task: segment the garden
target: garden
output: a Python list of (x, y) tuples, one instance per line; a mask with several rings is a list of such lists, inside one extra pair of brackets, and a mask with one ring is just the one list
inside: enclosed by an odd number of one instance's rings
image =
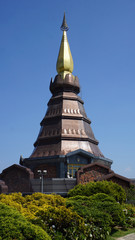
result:
[(113, 236), (117, 236), (118, 232), (124, 235), (124, 233), (135, 232), (135, 187), (131, 186), (129, 190), (125, 191), (122, 187), (115, 183), (106, 181), (101, 182), (93, 182), (82, 185), (83, 184), (76, 185), (73, 189), (68, 192), (68, 196), (65, 198), (54, 194), (48, 195), (40, 193), (35, 193), (31, 195), (27, 195), (23, 197), (21, 193), (3, 194), (0, 195), (0, 240), (31, 240), (29, 239), (38, 240), (97, 240), (114, 239)]

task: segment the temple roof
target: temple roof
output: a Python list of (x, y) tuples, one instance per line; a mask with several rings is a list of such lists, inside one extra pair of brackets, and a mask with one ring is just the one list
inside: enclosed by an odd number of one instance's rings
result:
[(50, 89), (52, 96), (48, 103), (48, 108), (46, 113), (43, 119), (40, 124), (41, 128), (39, 134), (35, 143), (34, 144), (35, 149), (34, 150), (30, 157), (33, 158), (45, 157), (48, 156), (65, 155), (76, 150), (81, 149), (98, 157), (104, 157), (104, 156), (98, 147), (98, 142), (95, 137), (90, 125), (91, 123), (86, 114), (83, 105), (84, 103), (78, 94), (80, 91), (79, 81), (78, 77), (72, 75), (73, 67), (73, 61), (69, 45), (67, 38), (67, 32), (68, 28), (64, 14), (63, 22), (61, 27), (63, 34), (58, 57), (57, 62), (57, 69), (58, 75), (55, 76), (54, 81), (51, 78)]

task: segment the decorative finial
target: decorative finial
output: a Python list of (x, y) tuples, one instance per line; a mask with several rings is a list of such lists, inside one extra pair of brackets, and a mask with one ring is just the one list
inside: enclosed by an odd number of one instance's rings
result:
[(69, 29), (67, 25), (65, 17), (65, 13), (64, 12), (63, 22), (61, 28), (62, 32), (63, 30), (63, 34), (62, 38), (59, 52), (57, 62), (56, 67), (58, 74), (60, 74), (64, 80), (64, 77), (65, 79), (66, 74), (72, 74), (73, 70), (73, 61), (69, 45), (67, 37), (67, 33), (66, 33), (68, 30)]
[(67, 25), (65, 16), (65, 12), (64, 11), (63, 23), (62, 21), (61, 30), (64, 31), (68, 31), (69, 29), (68, 25)]

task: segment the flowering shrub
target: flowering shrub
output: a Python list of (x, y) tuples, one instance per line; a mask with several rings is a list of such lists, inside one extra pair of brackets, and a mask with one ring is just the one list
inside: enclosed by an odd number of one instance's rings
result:
[(80, 235), (84, 230), (84, 220), (75, 212), (73, 212), (69, 209), (68, 209), (64, 206), (55, 207), (47, 205), (49, 206), (45, 208), (44, 208), (36, 213), (36, 217), (38, 217), (32, 222), (41, 226), (49, 232), (55, 240), (55, 234), (56, 232), (60, 232), (61, 234), (61, 236), (71, 239), (72, 238), (68, 238), (72, 236), (69, 236), (74, 232), (74, 236), (78, 234)]
[(85, 219), (84, 219), (71, 209), (66, 207), (66, 200), (60, 196), (56, 195), (46, 195), (39, 193), (34, 193), (33, 195), (29, 195), (22, 197), (20, 193), (15, 194), (3, 195), (5, 194), (0, 195), (0, 202), (5, 202), (6, 204), (15, 208), (22, 213), (27, 220), (28, 221), (36, 225), (38, 225), (50, 235), (52, 239), (59, 240), (85, 240), (106, 239), (107, 232), (103, 232), (103, 231), (100, 227), (96, 227), (92, 221), (86, 223)]
[[(5, 239), (21, 239), (40, 239), (40, 232), (43, 231), (42, 235), (48, 233), (52, 240), (103, 240), (107, 239), (107, 236), (115, 226), (126, 227), (135, 225), (134, 216), (135, 211), (133, 206), (125, 204), (121, 205), (115, 199), (119, 199), (121, 203), (124, 195), (120, 197), (118, 193), (118, 189), (119, 189), (121, 194), (122, 194), (124, 190), (120, 188), (111, 188), (104, 183), (104, 185), (96, 184), (98, 185), (93, 184), (92, 187), (87, 186), (88, 193), (93, 193), (88, 196), (82, 195), (73, 196), (75, 197), (64, 198), (58, 195), (50, 194), (52, 195), (47, 195), (40, 193), (36, 193), (22, 197), (21, 193), (15, 193), (7, 195), (1, 194), (0, 197), (0, 205), (3, 205), (12, 211), (15, 211), (10, 220), (10, 213), (4, 222), (3, 217), (4, 215), (0, 215), (1, 220), (3, 229), (8, 229), (8, 224), (10, 232), (13, 232), (9, 238), (7, 234)], [(81, 193), (86, 191), (86, 185), (82, 185), (73, 192), (73, 193), (77, 192)], [(24, 238), (22, 233), (16, 231), (22, 231), (27, 235), (32, 236), (31, 238)], [(1, 234), (6, 234), (2, 231), (0, 226), (0, 240), (4, 240), (4, 237), (1, 238)], [(17, 223), (18, 229), (14, 230), (14, 226), (17, 219)], [(18, 232), (17, 238), (15, 238), (15, 232)], [(39, 238), (35, 238), (37, 233), (39, 234)], [(104, 186), (108, 186), (107, 191)], [(108, 192), (108, 194), (102, 193), (106, 191)], [(2, 210), (0, 207), (0, 214), (1, 214)], [(108, 184), (112, 186), (112, 182)], [(98, 191), (100, 193), (93, 194)], [(6, 210), (6, 215), (8, 211), (10, 212), (9, 210)], [(25, 230), (20, 230), (20, 228), (23, 229), (25, 228)], [(42, 239), (48, 239), (47, 237)]]
[(123, 211), (125, 215), (128, 228), (129, 227), (135, 227), (135, 206), (134, 206), (131, 204), (123, 204), (122, 207), (123, 207)]
[(125, 213), (128, 217), (135, 217), (135, 207), (131, 204), (123, 204), (123, 209)]
[(67, 200), (67, 207), (72, 207), (73, 210), (77, 212), (80, 216), (84, 218), (86, 223), (92, 222), (97, 226), (98, 226), (103, 229), (102, 230), (104, 234), (107, 232), (111, 232), (112, 228), (115, 226), (125, 226), (126, 222), (126, 219), (122, 208), (120, 204), (116, 202), (117, 201), (113, 198), (105, 194), (96, 194), (90, 197), (80, 196), (72, 197), (68, 199)]
[(81, 240), (85, 240), (85, 239), (89, 240), (93, 239), (106, 239), (107, 231), (103, 231), (102, 228), (96, 227), (96, 226), (92, 221), (85, 223), (84, 219), (71, 209), (70, 208), (68, 209), (64, 206), (57, 207), (53, 207), (49, 206), (48, 208), (40, 210), (40, 211), (36, 213), (37, 219), (33, 220), (33, 223), (35, 223), (39, 225), (44, 229), (51, 235), (52, 239), (72, 240), (76, 239)]

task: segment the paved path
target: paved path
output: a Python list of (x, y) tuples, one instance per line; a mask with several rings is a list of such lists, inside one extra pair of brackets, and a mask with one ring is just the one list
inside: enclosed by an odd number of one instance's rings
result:
[(129, 234), (123, 237), (117, 238), (117, 240), (135, 240), (135, 233), (131, 233), (133, 234)]

